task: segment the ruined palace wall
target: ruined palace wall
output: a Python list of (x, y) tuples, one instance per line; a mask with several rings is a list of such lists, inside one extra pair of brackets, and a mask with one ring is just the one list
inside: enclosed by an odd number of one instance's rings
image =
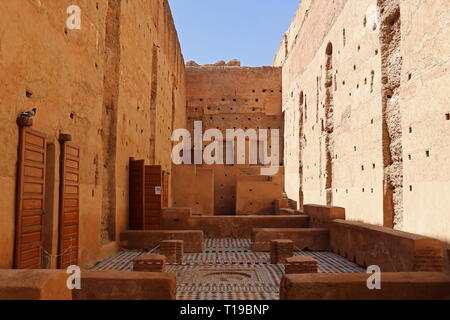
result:
[[(118, 246), (118, 232), (128, 227), (128, 158), (132, 156), (150, 161), (151, 110), (150, 105), (153, 43), (160, 48), (160, 65), (156, 80), (162, 94), (157, 95), (163, 109), (175, 110), (174, 124), (185, 122), (184, 64), (170, 12), (166, 1), (70, 0), (18, 0), (0, 2), (0, 137), (3, 160), (0, 164), (0, 185), (4, 191), (0, 194), (0, 268), (11, 268), (13, 264), (15, 221), (15, 199), (18, 135), (16, 119), (19, 113), (36, 106), (38, 111), (33, 128), (46, 134), (50, 147), (49, 156), (52, 180), (48, 187), (46, 216), (52, 215), (51, 227), (44, 230), (51, 251), (57, 254), (60, 144), (57, 140), (60, 133), (71, 133), (75, 144), (81, 146), (80, 183), (80, 265), (85, 268), (114, 253)], [(81, 7), (81, 30), (66, 29), (67, 9), (72, 3)], [(156, 135), (156, 141), (162, 144), (167, 141), (167, 133)], [(165, 153), (158, 160), (167, 168), (171, 168)], [(172, 88), (176, 88), (173, 95), (176, 104), (172, 104)], [(57, 262), (53, 256), (52, 267)]]
[[(186, 67), (187, 113), (187, 127), (193, 135), (194, 121), (203, 121), (203, 131), (213, 128), (219, 129), (225, 137), (226, 129), (280, 129), (281, 137), (283, 124), (281, 109), (281, 68), (265, 67), (252, 68), (244, 67), (230, 67), (204, 66), (202, 67)], [(228, 166), (218, 165), (212, 167), (214, 171), (214, 213), (220, 215), (234, 214), (236, 210), (235, 204), (236, 200), (236, 176), (242, 174), (241, 169), (249, 166), (243, 165)], [(282, 140), (280, 142), (280, 155), (283, 154)]]
[(400, 104), (402, 118), (403, 148), (404, 209), (403, 230), (438, 238), (450, 243), (450, 204), (448, 200), (450, 192), (450, 127), (450, 96), (448, 88), (450, 81), (450, 47), (448, 43), (448, 35), (450, 31), (450, 2), (445, 0), (426, 1), (412, 0), (402, 0), (400, 3), (402, 31), (401, 53), (403, 58)]
[[(66, 30), (66, 8), (74, 2), (67, 0), (60, 1), (44, 0), (39, 2), (27, 0), (1, 1), (0, 6), (0, 129), (0, 136), (2, 155), (0, 166), (0, 185), (3, 191), (0, 195), (0, 268), (11, 268), (13, 264), (15, 225), (15, 196), (17, 165), (18, 129), (16, 118), (20, 112), (36, 107), (38, 111), (32, 128), (46, 134), (48, 143), (55, 146), (55, 161), (53, 170), (55, 188), (47, 193), (47, 197), (51, 192), (58, 199), (60, 149), (58, 139), (59, 133), (71, 133), (75, 144), (81, 145), (80, 208), (80, 256), (84, 261), (92, 259), (99, 254), (100, 225), (102, 205), (102, 191), (99, 173), (102, 161), (99, 154), (99, 148), (102, 144), (101, 130), (102, 126), (103, 80), (104, 68), (106, 1), (99, 1), (98, 10), (95, 2), (87, 0), (77, 2), (83, 9), (83, 22), (82, 29), (78, 31)], [(57, 216), (58, 205), (56, 200), (46, 214)], [(56, 238), (53, 237), (53, 253), (56, 253)]]
[(170, 140), (173, 129), (185, 124), (185, 92), (184, 63), (177, 34), (167, 1), (132, 0), (134, 1), (122, 1), (120, 38), (121, 42), (119, 94), (118, 103), (116, 183), (117, 218), (115, 229), (116, 234), (128, 227), (128, 201), (128, 168), (129, 156), (138, 159), (145, 159), (147, 165), (161, 165), (163, 171), (170, 173), (172, 168), (171, 155), (172, 144)]
[(448, 1), (405, 1), (348, 0), (331, 2), (303, 1), (292, 25), (281, 44), (273, 65), (283, 67), (283, 106), (285, 113), (285, 155), (286, 177), (285, 188), (289, 197), (307, 203), (331, 204), (346, 207), (347, 219), (382, 225), (392, 224), (396, 229), (423, 234), (449, 241), (449, 205), (447, 201), (449, 175), (448, 164), (450, 153), (445, 142), (448, 138), (449, 96), (444, 87), (448, 80), (449, 48), (444, 39), (449, 27)]

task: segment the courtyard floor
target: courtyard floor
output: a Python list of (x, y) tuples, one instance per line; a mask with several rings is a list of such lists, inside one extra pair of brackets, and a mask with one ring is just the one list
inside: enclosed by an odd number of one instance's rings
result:
[[(182, 300), (279, 300), (279, 294), (280, 280), (284, 273), (284, 266), (270, 264), (270, 254), (263, 252), (253, 252), (250, 248), (250, 239), (206, 239), (204, 253), (185, 253), (183, 264), (170, 264), (166, 270), (177, 274), (177, 299)], [(362, 272), (366, 271), (353, 263), (335, 254), (328, 252), (303, 252), (297, 251), (294, 256), (306, 255), (314, 257), (318, 262), (319, 273), (344, 273)], [(96, 265), (92, 270), (111, 270), (132, 271), (132, 260), (140, 255), (145, 254), (145, 251), (128, 251), (124, 250)]]

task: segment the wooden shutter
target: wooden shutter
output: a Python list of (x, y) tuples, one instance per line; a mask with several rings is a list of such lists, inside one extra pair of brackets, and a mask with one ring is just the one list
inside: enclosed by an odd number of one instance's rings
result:
[(80, 148), (69, 142), (62, 142), (61, 159), (60, 190), (59, 217), (59, 233), (58, 268), (64, 268), (78, 264), (79, 232), (79, 194), (80, 172)]
[(144, 216), (145, 204), (144, 200), (145, 178), (144, 180), (145, 172), (145, 164), (144, 160), (134, 160), (130, 159), (129, 170), (130, 173), (129, 178), (129, 218), (130, 230), (144, 230)]
[(162, 196), (163, 196), (162, 203), (162, 207), (164, 208), (168, 208), (169, 206), (169, 173), (164, 171), (163, 173), (163, 177)]
[(161, 166), (145, 166), (145, 205), (144, 228), (146, 230), (155, 230), (160, 229), (161, 223), (161, 218), (162, 190), (162, 173)]
[(20, 127), (19, 138), (18, 170), (17, 185), (15, 245), (15, 268), (20, 269), (38, 269), (42, 268), (43, 260), (43, 222), (45, 194), (46, 145), (46, 139), (44, 135), (27, 127)]

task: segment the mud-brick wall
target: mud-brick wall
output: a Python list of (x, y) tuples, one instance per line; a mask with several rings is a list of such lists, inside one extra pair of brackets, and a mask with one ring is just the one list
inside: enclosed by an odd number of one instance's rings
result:
[(343, 0), (325, 4), (320, 1), (302, 1), (294, 20), (281, 43), (274, 65), (283, 67), (283, 109), (285, 113), (285, 160), (286, 172), (285, 187), (289, 197), (304, 203), (332, 204), (345, 207), (348, 219), (361, 221), (427, 235), (449, 242), (449, 204), (445, 201), (448, 190), (450, 153), (446, 145), (450, 115), (448, 110), (449, 94), (444, 88), (448, 80), (448, 69), (450, 50), (444, 39), (449, 28), (450, 18), (448, 1), (428, 1)]
[[(49, 147), (48, 158), (51, 183), (47, 185), (46, 218), (51, 217), (50, 227), (45, 229), (47, 247), (56, 255), (60, 145), (57, 140), (60, 133), (71, 133), (74, 142), (81, 147), (80, 224), (80, 266), (89, 266), (113, 253), (118, 247), (118, 231), (126, 229), (128, 224), (128, 157), (146, 159), (149, 164), (160, 163), (169, 171), (168, 155), (163, 153), (155, 159), (155, 150), (151, 148), (151, 135), (157, 124), (151, 123), (152, 111), (150, 100), (159, 101), (160, 113), (166, 112), (175, 124), (185, 122), (184, 64), (167, 1), (75, 0), (17, 0), (0, 2), (0, 138), (3, 159), (0, 164), (0, 184), (3, 190), (0, 196), (0, 268), (10, 268), (13, 264), (15, 223), (15, 196), (18, 138), (18, 128), (15, 121), (18, 114), (33, 107), (39, 109), (32, 128), (46, 134)], [(67, 7), (75, 4), (81, 8), (81, 30), (66, 29)], [(159, 133), (154, 135), (155, 141), (162, 143), (167, 137)], [(158, 52), (159, 69), (154, 67), (154, 51)], [(158, 89), (157, 94), (152, 96), (152, 87)]]
[[(16, 1), (1, 1), (0, 7), (0, 136), (2, 155), (0, 166), (0, 184), (3, 191), (0, 196), (0, 268), (11, 268), (13, 263), (15, 222), (15, 195), (17, 164), (18, 132), (16, 118), (19, 113), (34, 107), (38, 109), (33, 128), (46, 134), (48, 143), (54, 146), (55, 159), (53, 167), (55, 188), (47, 193), (47, 197), (54, 193), (54, 199), (58, 199), (59, 161), (60, 148), (58, 141), (59, 133), (71, 133), (75, 144), (81, 145), (80, 210), (80, 255), (84, 261), (89, 261), (99, 255), (101, 213), (102, 209), (101, 166), (103, 159), (98, 154), (102, 144), (102, 125), (105, 37), (105, 23), (108, 1), (88, 1), (76, 1), (82, 8), (82, 30), (66, 30), (67, 8), (75, 1), (42, 1), (18, 0)], [(56, 215), (58, 206), (55, 201), (45, 214)]]
[(401, 16), (401, 53), (403, 60), (401, 79), (400, 101), (403, 154), (404, 214), (403, 229), (412, 232), (440, 238), (450, 244), (450, 204), (448, 200), (450, 192), (450, 116), (450, 93), (448, 89), (450, 82), (450, 47), (448, 43), (448, 35), (450, 31), (450, 2), (445, 0), (427, 1), (414, 1), (401, 0), (400, 4)]
[[(187, 113), (187, 127), (193, 135), (194, 121), (202, 121), (204, 131), (211, 129), (219, 129), (225, 137), (226, 129), (240, 129), (244, 130), (251, 129), (257, 130), (262, 129), (280, 129), (280, 165), (282, 165), (283, 143), (283, 118), (281, 110), (281, 68), (267, 67), (250, 68), (246, 67), (228, 67), (205, 66), (201, 67), (186, 67)], [(213, 166), (215, 187), (214, 196), (214, 214), (219, 215), (227, 215), (236, 213), (236, 176), (244, 173), (240, 173), (241, 168), (248, 167), (248, 156), (246, 165), (225, 166), (221, 165)], [(267, 149), (271, 150), (270, 140)]]
[[(173, 129), (185, 125), (185, 92), (184, 63), (177, 34), (167, 1), (132, 0), (134, 1), (122, 1), (120, 16), (120, 56), (118, 89), (119, 93), (118, 97), (116, 150), (116, 189), (117, 217), (115, 229), (116, 236), (120, 230), (127, 228), (128, 222), (128, 211), (128, 169), (129, 156), (138, 159), (145, 159), (147, 165), (161, 165), (164, 171), (171, 173), (171, 153), (172, 143), (170, 139)], [(105, 235), (102, 239), (107, 241), (112, 235)], [(109, 223), (110, 219), (105, 217), (104, 222)]]

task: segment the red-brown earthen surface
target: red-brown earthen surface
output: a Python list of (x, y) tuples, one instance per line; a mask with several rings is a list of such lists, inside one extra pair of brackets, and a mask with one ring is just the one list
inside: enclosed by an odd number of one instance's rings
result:
[(423, 300), (433, 300), (448, 299), (450, 292), (450, 275), (443, 273), (399, 272), (397, 273), (381, 273), (381, 290), (369, 290), (367, 284), (369, 274), (362, 273), (344, 274), (319, 274), (321, 273), (289, 275), (284, 276), (281, 282), (280, 295), (280, 300)]

